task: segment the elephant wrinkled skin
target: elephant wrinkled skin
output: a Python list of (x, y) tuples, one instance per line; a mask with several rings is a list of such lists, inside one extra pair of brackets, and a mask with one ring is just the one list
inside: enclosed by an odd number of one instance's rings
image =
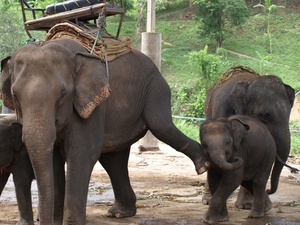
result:
[[(200, 134), (200, 140), (203, 147), (211, 162), (211, 166), (208, 170), (208, 181), (212, 196), (208, 211), (205, 215), (204, 221), (212, 225), (217, 222), (228, 221), (229, 218), (226, 203), (227, 199), (237, 187), (241, 184), (244, 188), (250, 192), (254, 199), (252, 208), (249, 217), (254, 218), (261, 217), (272, 208), (272, 204), (267, 193), (265, 192), (267, 183), (273, 163), (274, 163), (277, 151), (275, 141), (266, 127), (256, 119), (240, 115), (235, 115), (228, 118), (221, 117), (215, 120), (207, 120), (201, 125)], [(271, 179), (278, 179), (276, 176)]]
[[(205, 105), (205, 113), (207, 119), (215, 119), (219, 117), (228, 117), (237, 114), (245, 115), (257, 119), (265, 125), (275, 140), (278, 155), (285, 163), (287, 159), (290, 151), (290, 141), (289, 118), (295, 95), (294, 89), (283, 83), (279, 77), (272, 75), (268, 75), (260, 76), (248, 67), (237, 66), (230, 69), (208, 90)], [(272, 189), (267, 191), (270, 195), (277, 190), (279, 180), (274, 178), (278, 178), (284, 165), (276, 159), (272, 175)], [(251, 208), (251, 199), (242, 187), (235, 205), (240, 208)], [(209, 203), (210, 195), (204, 195), (202, 200), (204, 204)]]
[(98, 58), (89, 54), (81, 45), (70, 39), (61, 39), (46, 42), (40, 46), (33, 44), (23, 46), (15, 52), (13, 56), (2, 60), (2, 97), (5, 106), (15, 108), (19, 119), (23, 126), (23, 139), (32, 162), (38, 185), (40, 209), (40, 225), (46, 225), (54, 223), (53, 212), (53, 176), (51, 172), (52, 164), (52, 150), (54, 144), (58, 145), (66, 160), (67, 166), (63, 224), (75, 224), (82, 225), (86, 223), (86, 205), (89, 180), (94, 165), (98, 159), (109, 174), (115, 195), (115, 201), (107, 216), (116, 217), (134, 216), (136, 212), (136, 198), (129, 181), (127, 164), (131, 145), (145, 135), (148, 129), (160, 140), (188, 156), (195, 164), (197, 173), (203, 173), (206, 169), (206, 160), (198, 142), (188, 138), (174, 126), (171, 115), (170, 94), (170, 88), (153, 62), (145, 55), (134, 49), (129, 53), (109, 62), (109, 80), (106, 74), (105, 64)]

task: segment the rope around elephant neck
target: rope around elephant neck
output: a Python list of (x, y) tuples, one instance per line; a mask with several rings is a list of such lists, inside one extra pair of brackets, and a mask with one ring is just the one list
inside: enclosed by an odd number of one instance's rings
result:
[[(92, 48), (90, 54), (93, 54), (94, 50), (99, 39), (100, 40), (102, 41), (102, 45), (106, 48), (106, 44), (104, 44), (103, 38), (103, 34), (107, 32), (105, 26), (106, 28), (106, 22), (103, 8), (101, 13), (100, 11), (98, 18), (96, 22), (99, 29), (99, 31), (98, 31)], [(106, 52), (104, 53), (106, 69), (107, 77), (109, 80), (109, 76), (108, 63), (107, 56)]]

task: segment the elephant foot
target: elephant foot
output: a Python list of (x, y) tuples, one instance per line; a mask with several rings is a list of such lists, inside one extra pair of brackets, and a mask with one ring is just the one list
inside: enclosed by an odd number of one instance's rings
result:
[(268, 195), (266, 193), (265, 202), (265, 206), (264, 211), (265, 213), (269, 211), (272, 207), (272, 203)]
[(218, 220), (216, 219), (210, 218), (210, 217), (206, 215), (204, 219), (202, 220), (204, 223), (212, 225), (217, 224)]
[(33, 220), (26, 220), (22, 218), (20, 218), (20, 219), (16, 225), (34, 225), (34, 224)]
[(107, 217), (109, 217), (114, 218), (112, 217), (119, 218), (130, 217), (135, 215), (136, 213), (136, 208), (135, 204), (134, 207), (131, 207), (127, 205), (125, 206), (121, 206), (120, 204), (114, 203), (114, 205), (109, 209), (107, 213)]
[(207, 191), (205, 191), (203, 196), (202, 199), (202, 203), (205, 205), (209, 205), (211, 198), (212, 198), (211, 193), (209, 190)]
[(203, 221), (204, 223), (211, 224), (217, 224), (219, 222), (227, 222), (229, 219), (228, 215), (221, 216), (211, 215), (208, 213), (206, 213), (204, 218)]
[(253, 203), (253, 196), (245, 189), (241, 187), (241, 189), (239, 191), (237, 199), (235, 203), (235, 206), (240, 209), (242, 209), (251, 210)]
[(253, 209), (249, 212), (251, 213), (247, 216), (250, 218), (259, 218), (264, 216), (264, 212), (260, 210), (257, 210)]

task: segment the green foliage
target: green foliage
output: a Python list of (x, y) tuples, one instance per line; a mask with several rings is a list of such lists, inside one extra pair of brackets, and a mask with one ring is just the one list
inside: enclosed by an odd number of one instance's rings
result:
[(0, 31), (1, 36), (0, 41), (0, 50), (1, 48), (0, 56), (0, 60), (1, 60), (7, 56), (12, 54), (17, 48), (21, 46), (24, 39), (25, 31), (24, 33), (24, 28), (22, 24), (22, 20), (18, 14), (20, 13), (17, 10), (13, 9), (8, 9), (4, 8), (0, 8), (0, 22), (1, 20)]
[(194, 83), (194, 84), (190, 85), (186, 84), (186, 85), (171, 87), (172, 91), (172, 109), (173, 115), (177, 115), (189, 117), (202, 118), (204, 117), (204, 106), (206, 94), (206, 88), (204, 88), (199, 80)]
[(280, 9), (280, 8), (284, 8), (284, 6), (278, 6), (274, 4), (271, 3), (271, 0), (264, 0), (265, 4), (265, 6), (261, 4), (258, 4), (254, 6), (254, 8), (258, 7), (262, 7), (262, 8), (266, 9), (266, 14), (267, 28), (267, 32), (269, 40), (269, 51), (271, 55), (273, 52), (273, 43), (272, 39), (270, 23), (271, 19), (271, 14), (272, 12)]
[(194, 4), (198, 4), (198, 19), (200, 22), (200, 35), (203, 35), (207, 37), (215, 39), (217, 43), (217, 47), (222, 47), (222, 44), (225, 39), (227, 32), (225, 28), (225, 24), (228, 23), (233, 26), (238, 26), (245, 22), (247, 17), (250, 15), (249, 9), (248, 9), (244, 0), (193, 0)]
[(218, 56), (211, 54), (208, 53), (208, 46), (206, 45), (203, 50), (190, 52), (188, 61), (192, 71), (200, 75), (200, 80), (201, 78), (202, 83), (204, 83), (206, 87), (214, 83), (214, 82), (217, 78), (219, 75), (219, 69), (221, 62), (220, 58)]
[(262, 56), (257, 50), (256, 53), (257, 55), (260, 59), (260, 70), (259, 74), (264, 74), (264, 73), (263, 69), (266, 64), (266, 62), (270, 60), (271, 58), (272, 60), (272, 56), (270, 55)]
[(292, 133), (291, 136), (291, 148), (290, 155), (295, 155), (300, 156), (300, 133)]
[(291, 138), (291, 155), (300, 155), (300, 121), (292, 121), (290, 122)]
[(173, 118), (173, 122), (178, 129), (182, 131), (185, 135), (194, 140), (197, 140), (199, 143), (199, 132), (200, 122), (194, 122), (194, 123), (190, 121), (183, 119)]
[(217, 56), (218, 55), (223, 59), (227, 60), (228, 56), (228, 51), (224, 48), (220, 47), (222, 48), (217, 48), (216, 51)]

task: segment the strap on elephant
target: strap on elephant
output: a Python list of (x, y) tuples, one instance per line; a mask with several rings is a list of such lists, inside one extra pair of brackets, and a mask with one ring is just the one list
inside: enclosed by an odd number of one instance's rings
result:
[[(93, 54), (98, 40), (102, 40), (101, 41), (105, 49), (107, 48), (106, 44), (104, 44), (103, 39), (103, 34), (106, 33), (107, 33), (106, 28), (106, 22), (104, 12), (100, 12), (97, 20), (97, 26), (99, 29), (99, 30), (96, 37), (92, 48), (90, 54)], [(109, 72), (107, 56), (106, 52), (105, 50), (104, 54), (106, 69), (107, 78), (109, 79)]]

